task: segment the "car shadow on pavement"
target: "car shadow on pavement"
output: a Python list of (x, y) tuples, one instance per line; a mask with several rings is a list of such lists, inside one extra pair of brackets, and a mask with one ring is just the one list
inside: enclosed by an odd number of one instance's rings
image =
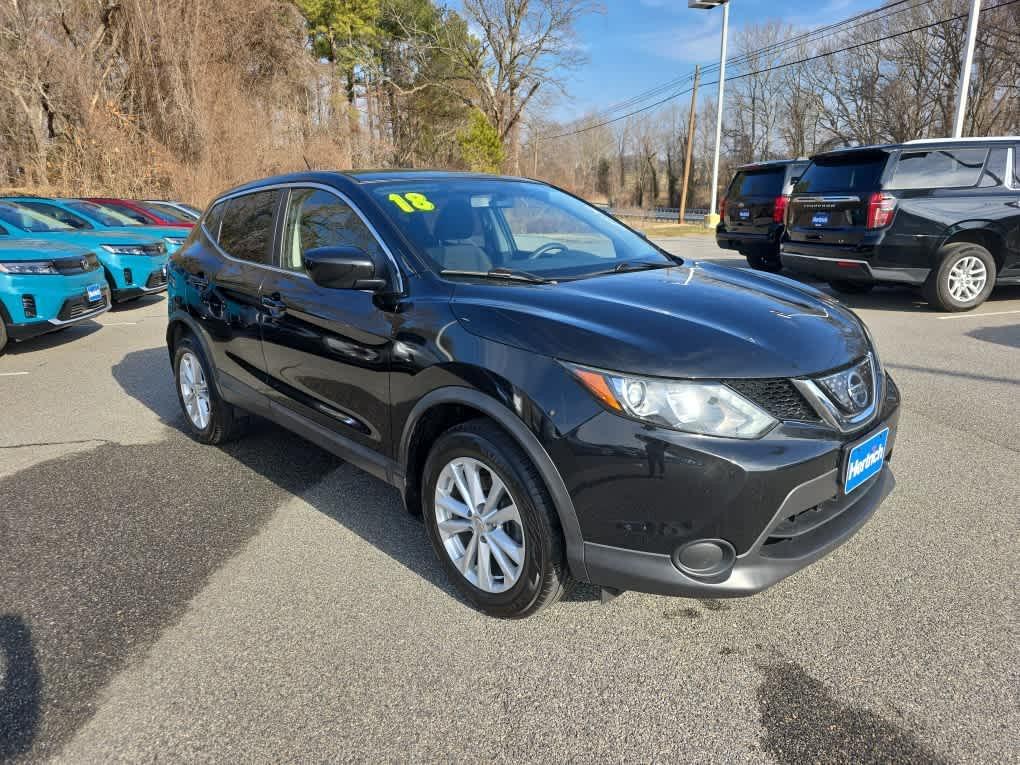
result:
[(88, 321), (78, 325), (69, 326), (63, 329), (23, 341), (9, 344), (6, 350), (6, 355), (11, 357), (28, 354), (62, 346), (67, 343), (71, 343), (101, 330), (103, 325), (93, 321)]
[[(340, 459), (271, 422), (253, 416), (246, 437), (218, 448), (238, 462), (263, 475), (277, 485), (302, 497), (318, 511), (333, 519), (399, 563), (448, 594), (466, 603), (439, 565), (419, 517), (406, 511), (396, 489), (352, 466), (342, 481), (345, 501), (336, 502), (336, 492), (322, 486), (319, 491), (302, 481), (295, 486), (288, 478), (295, 465), (321, 465), (319, 477), (325, 477), (342, 464)], [(186, 435), (185, 423), (172, 381), (167, 351), (160, 347), (130, 353), (112, 368), (112, 375), (126, 393), (157, 414), (163, 423)], [(564, 598), (571, 601), (597, 600), (600, 594), (597, 588), (580, 585)]]
[(970, 337), (987, 342), (996, 344), (1008, 347), (1020, 349), (1020, 324), (984, 327), (972, 330), (966, 333)]
[(3, 680), (0, 684), (0, 761), (5, 762), (28, 751), (35, 737), (40, 719), (40, 699), (42, 683), (30, 629), (21, 617), (11, 614), (1, 614), (0, 619), (0, 665)]
[(143, 308), (158, 303), (165, 301), (164, 293), (155, 293), (157, 294), (144, 295), (134, 299), (114, 304), (111, 308), (112, 313), (130, 312), (135, 309)]

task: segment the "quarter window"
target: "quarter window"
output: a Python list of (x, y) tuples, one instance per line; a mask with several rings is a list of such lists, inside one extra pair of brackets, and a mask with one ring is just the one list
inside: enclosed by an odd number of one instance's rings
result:
[(956, 188), (976, 186), (989, 151), (984, 148), (962, 148), (960, 149), (942, 149), (919, 151), (905, 151), (901, 154), (888, 187), (896, 189)]
[(220, 233), (220, 226), (224, 210), (226, 206), (227, 202), (220, 202), (209, 209), (202, 223), (206, 230), (209, 236), (213, 241), (218, 242)]
[(271, 245), (275, 208), (278, 197), (276, 190), (251, 193), (226, 200), (218, 241), (221, 248), (232, 257), (243, 260), (266, 265), (271, 263)]
[(374, 256), (381, 262), (383, 254), (378, 241), (353, 208), (338, 197), (326, 191), (317, 189), (296, 189), (291, 192), (284, 231), (281, 267), (293, 271), (303, 271), (302, 259), (306, 250), (328, 246), (354, 246)]

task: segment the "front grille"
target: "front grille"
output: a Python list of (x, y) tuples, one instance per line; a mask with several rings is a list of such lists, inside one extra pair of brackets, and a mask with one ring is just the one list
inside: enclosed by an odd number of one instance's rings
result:
[(67, 258), (53, 260), (54, 268), (62, 275), (70, 275), (90, 272), (98, 269), (100, 264), (96, 255), (90, 253), (83, 257)]
[(787, 379), (755, 379), (723, 380), (726, 385), (753, 402), (777, 419), (816, 422), (821, 419), (818, 415), (792, 383)]
[(61, 321), (69, 321), (80, 317), (98, 309), (107, 303), (107, 299), (108, 291), (106, 287), (102, 287), (102, 296), (101, 300), (90, 302), (86, 293), (66, 300), (56, 318)]
[(151, 273), (146, 282), (145, 287), (149, 289), (165, 286), (167, 285), (167, 278), (161, 269), (160, 269)]
[(34, 296), (26, 294), (22, 296), (23, 311), (26, 319), (36, 318), (37, 313), (36, 302)]

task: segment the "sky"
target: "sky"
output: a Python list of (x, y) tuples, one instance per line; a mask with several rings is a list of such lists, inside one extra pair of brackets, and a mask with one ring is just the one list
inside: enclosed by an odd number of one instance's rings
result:
[[(578, 42), (590, 62), (568, 76), (567, 89), (571, 99), (559, 101), (552, 109), (550, 117), (564, 121), (580, 117), (588, 111), (601, 110), (657, 85), (692, 72), (695, 64), (718, 63), (722, 9), (708, 11), (688, 9), (686, 0), (602, 0), (606, 13), (585, 18), (578, 27)], [(881, 5), (881, 0), (730, 0), (730, 40), (743, 25), (775, 20), (807, 29), (832, 22)]]

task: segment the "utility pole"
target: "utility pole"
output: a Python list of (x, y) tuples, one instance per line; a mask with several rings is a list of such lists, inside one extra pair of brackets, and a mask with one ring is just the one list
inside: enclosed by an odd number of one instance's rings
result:
[(700, 66), (696, 64), (692, 91), (684, 165), (684, 170), (682, 182), (679, 212), (678, 217), (678, 223), (682, 225), (685, 223), (685, 212), (692, 157), (693, 142), (695, 130), (696, 112), (696, 103), (700, 72)]
[(953, 137), (957, 138), (962, 137), (969, 91), (973, 59), (981, 4), (981, 0), (972, 0), (969, 16), (966, 43), (962, 61), (956, 116), (953, 133)]

